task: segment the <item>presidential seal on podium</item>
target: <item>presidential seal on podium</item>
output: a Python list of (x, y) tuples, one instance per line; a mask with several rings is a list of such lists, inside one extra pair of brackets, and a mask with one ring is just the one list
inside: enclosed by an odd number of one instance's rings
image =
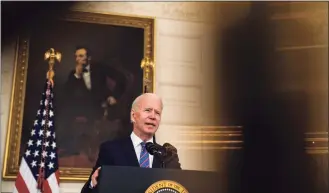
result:
[(185, 187), (184, 187), (180, 184), (176, 182), (168, 180), (162, 180), (154, 183), (144, 192), (147, 193), (188, 193), (188, 192)]

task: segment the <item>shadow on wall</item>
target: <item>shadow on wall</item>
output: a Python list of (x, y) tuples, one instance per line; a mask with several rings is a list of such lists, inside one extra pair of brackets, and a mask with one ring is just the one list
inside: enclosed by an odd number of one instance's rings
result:
[(275, 63), (275, 56), (273, 44), (274, 39), (270, 37), (272, 29), (268, 19), (270, 11), (265, 3), (252, 3), (250, 14), (246, 19), (223, 31), (221, 39), (221, 64), (218, 77), (221, 84), (217, 93), (225, 103), (223, 108), (226, 115), (220, 118), (225, 125), (242, 125), (244, 132), (244, 149), (242, 154), (232, 154), (228, 159), (230, 173), (229, 180), (230, 193), (236, 193), (240, 192), (247, 193), (261, 192), (274, 193), (309, 193), (314, 191), (307, 166), (303, 140), (307, 126), (308, 96), (302, 92), (293, 92), (279, 93), (274, 90), (275, 81), (273, 72)]

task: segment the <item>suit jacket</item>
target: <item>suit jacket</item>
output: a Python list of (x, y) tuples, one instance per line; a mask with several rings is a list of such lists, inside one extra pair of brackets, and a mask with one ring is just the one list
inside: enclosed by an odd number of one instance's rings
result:
[[(125, 166), (140, 167), (139, 164), (130, 136), (119, 140), (112, 141), (108, 141), (101, 144), (97, 161), (89, 178), (89, 179), (84, 186), (81, 191), (81, 193), (92, 193), (97, 192), (97, 186), (92, 189), (89, 188), (92, 175), (97, 168), (102, 166), (102, 165)], [(180, 165), (178, 156), (174, 157), (165, 163), (165, 168), (176, 169), (181, 169), (181, 165)], [(153, 161), (152, 168), (161, 168), (161, 164), (160, 160), (154, 157)]]

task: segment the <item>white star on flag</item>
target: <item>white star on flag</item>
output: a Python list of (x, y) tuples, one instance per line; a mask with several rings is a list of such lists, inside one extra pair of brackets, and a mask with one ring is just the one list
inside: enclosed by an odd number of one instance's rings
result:
[(51, 146), (53, 147), (53, 150), (56, 146), (56, 143), (54, 141)]
[(47, 131), (46, 134), (47, 138), (51, 136), (51, 132), (49, 131)]
[(25, 154), (27, 157), (30, 156), (30, 150), (27, 150), (25, 153)]
[(52, 152), (50, 154), (51, 159), (52, 159), (56, 158), (55, 154), (56, 153)]
[(37, 147), (41, 145), (41, 140), (38, 140), (37, 143)]
[(49, 147), (49, 142), (47, 140), (44, 144), (45, 147)]
[(30, 141), (29, 139), (28, 144), (29, 147), (33, 145), (33, 141), (31, 139)]
[(47, 157), (47, 152), (45, 151), (42, 152), (42, 157)]
[(39, 156), (39, 151), (37, 150), (32, 154), (34, 154), (34, 158), (35, 157)]
[(37, 166), (37, 162), (36, 161), (32, 161), (31, 166), (32, 164), (32, 168), (33, 167)]
[(39, 136), (41, 136), (45, 134), (43, 132), (45, 131), (41, 130), (39, 132)]
[(50, 117), (54, 116), (53, 110), (52, 112), (50, 109), (49, 114)]
[(54, 165), (52, 162), (49, 162), (48, 166), (50, 170), (51, 169), (52, 169)]
[(31, 136), (34, 136), (35, 134), (35, 129), (32, 129), (31, 134)]

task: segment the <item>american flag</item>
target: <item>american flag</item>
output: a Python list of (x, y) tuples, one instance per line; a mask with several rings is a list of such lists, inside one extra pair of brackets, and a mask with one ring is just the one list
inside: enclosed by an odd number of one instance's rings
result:
[(18, 174), (16, 180), (14, 190), (15, 193), (59, 193), (59, 177), (57, 149), (55, 135), (53, 101), (54, 96), (53, 91), (53, 87), (48, 79), (44, 86), (44, 90), (38, 111), (31, 130), (24, 154), (22, 157)]

